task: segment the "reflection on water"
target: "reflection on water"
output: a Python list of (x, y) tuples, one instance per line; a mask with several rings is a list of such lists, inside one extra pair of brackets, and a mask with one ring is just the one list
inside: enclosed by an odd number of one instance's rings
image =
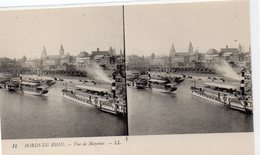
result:
[(234, 132), (253, 132), (253, 115), (249, 115), (241, 112), (229, 109), (221, 105), (213, 103), (192, 95), (189, 91), (189, 89), (193, 82), (187, 80), (179, 85), (178, 89), (175, 95), (164, 94), (160, 93), (155, 93), (145, 90), (138, 90), (128, 86), (128, 111), (129, 135), (142, 135), (165, 134), (201, 133), (211, 133)]
[(83, 137), (98, 136), (112, 136), (127, 135), (127, 128), (126, 120), (124, 119), (107, 113), (101, 112), (96, 109), (70, 101), (62, 97), (60, 92), (61, 88), (56, 87), (51, 88), (47, 96), (42, 96), (42, 97), (12, 93), (0, 89), (2, 129), (2, 138), (5, 139), (37, 138)]

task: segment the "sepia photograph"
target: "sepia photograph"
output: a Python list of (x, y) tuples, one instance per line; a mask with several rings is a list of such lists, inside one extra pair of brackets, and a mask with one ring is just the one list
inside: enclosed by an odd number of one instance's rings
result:
[(250, 10), (249, 1), (223, 1), (219, 2), (180, 3), (172, 4), (158, 4), (125, 6), (126, 52), (128, 109), (128, 121), (129, 135), (150, 135), (173, 134), (218, 133), (245, 132), (253, 132), (253, 107), (252, 96), (250, 26)]
[(83, 1), (69, 5), (69, 1), (63, 4), (55, 2), (51, 4), (27, 5), (10, 4), (0, 7), (0, 83), (1, 141), (4, 155), (87, 154), (179, 154), (187, 155), (194, 154), (206, 155), (231, 154), (254, 154), (254, 140), (257, 132), (256, 119), (258, 112), (255, 104), (257, 95), (256, 82), (256, 58), (257, 48), (255, 36), (256, 30), (255, 18), (252, 18), (254, 0), (226, 0), (222, 1), (212, 0), (200, 1), (196, 0), (148, 1), (96, 2), (88, 3)]
[(114, 136), (128, 135), (127, 121), (125, 71), (124, 44), (123, 43), (123, 13), (122, 6), (107, 6), (105, 7), (93, 7), (33, 9), (0, 10), (0, 18), (1, 22), (0, 27), (0, 83), (1, 113), (1, 127), (2, 139), (24, 139), (47, 138), (83, 137)]

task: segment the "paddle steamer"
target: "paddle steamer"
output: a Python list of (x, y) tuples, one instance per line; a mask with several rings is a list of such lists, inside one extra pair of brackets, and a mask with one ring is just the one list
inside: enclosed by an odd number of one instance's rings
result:
[(194, 86), (190, 88), (191, 93), (196, 96), (203, 98), (203, 99), (211, 101), (215, 103), (222, 104), (232, 109), (233, 109), (248, 113), (253, 113), (253, 109), (252, 98), (249, 96), (243, 93), (243, 88), (242, 91), (237, 88), (236, 86), (218, 83), (209, 82), (205, 82), (207, 83), (204, 83), (204, 87), (198, 87)]
[(122, 116), (126, 116), (126, 104), (124, 100), (120, 98), (114, 97), (114, 95), (110, 93), (112, 91), (109, 89), (91, 85), (76, 85), (74, 90), (70, 90), (64, 89), (62, 91), (62, 96), (66, 98), (81, 104), (96, 108), (101, 111), (113, 114)]

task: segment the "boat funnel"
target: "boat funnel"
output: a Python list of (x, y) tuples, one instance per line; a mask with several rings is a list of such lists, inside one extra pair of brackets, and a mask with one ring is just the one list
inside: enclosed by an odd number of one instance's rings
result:
[(243, 97), (245, 94), (245, 71), (241, 71), (241, 75), (242, 77), (240, 82), (240, 86), (241, 94)]
[(113, 74), (112, 85), (112, 90), (113, 98), (116, 98), (116, 76), (117, 75)]

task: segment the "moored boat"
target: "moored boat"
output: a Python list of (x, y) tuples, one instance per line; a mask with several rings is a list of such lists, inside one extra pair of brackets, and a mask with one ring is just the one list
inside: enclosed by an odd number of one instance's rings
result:
[(248, 113), (253, 113), (253, 107), (251, 99), (247, 96), (241, 95), (241, 94), (238, 90), (237, 92), (237, 87), (235, 86), (224, 84), (216, 83), (212, 83), (206, 82), (208, 83), (204, 83), (205, 87), (198, 87), (194, 86), (190, 88), (191, 93), (195, 96), (202, 98), (206, 100), (212, 101), (214, 103), (222, 104), (232, 109), (233, 109)]
[(178, 84), (182, 83), (185, 79), (181, 77), (175, 77), (174, 79), (174, 83), (175, 82)]
[(16, 87), (18, 86), (14, 84), (9, 82), (6, 82), (5, 84), (5, 88), (7, 91), (14, 92), (16, 91), (18, 87)]
[(92, 107), (97, 108), (98, 110), (106, 112), (117, 115), (126, 116), (126, 105), (124, 101), (122, 99), (118, 98), (114, 98), (112, 97), (113, 95), (109, 93), (110, 90), (106, 88), (96, 87), (98, 86), (77, 85), (76, 87), (75, 85), (75, 90), (71, 90), (63, 89), (62, 92), (62, 96), (66, 98), (76, 102), (82, 104)]
[(168, 82), (170, 81), (155, 79), (150, 79), (148, 82), (148, 87), (153, 91), (163, 93), (167, 93), (172, 94), (176, 92), (177, 88), (175, 85), (175, 84)]
[(40, 84), (41, 85), (45, 85), (49, 87), (55, 84), (56, 82), (54, 80), (48, 79), (40, 79), (42, 80), (30, 78), (28, 79), (22, 79), (23, 82), (36, 83)]
[(134, 84), (135, 82), (135, 87), (138, 89), (145, 89), (147, 86), (147, 80), (143, 79), (139, 79), (135, 80)]
[(49, 89), (48, 91), (48, 86), (41, 85), (40, 83), (28, 82), (22, 81), (24, 82), (20, 82), (19, 89), (19, 90), (25, 94), (33, 95), (38, 96), (40, 96), (48, 93)]

